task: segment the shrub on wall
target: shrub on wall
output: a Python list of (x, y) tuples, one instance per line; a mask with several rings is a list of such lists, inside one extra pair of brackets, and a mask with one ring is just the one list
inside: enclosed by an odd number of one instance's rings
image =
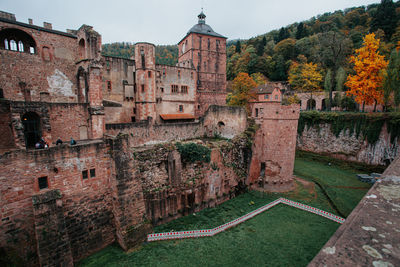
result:
[(298, 133), (300, 136), (303, 132), (305, 127), (313, 127), (319, 129), (319, 124), (330, 124), (332, 132), (337, 138), (342, 131), (349, 130), (349, 135), (355, 133), (357, 138), (361, 135), (364, 139), (367, 139), (370, 144), (375, 144), (378, 139), (384, 124), (386, 123), (388, 132), (390, 135), (392, 144), (394, 142), (395, 138), (400, 136), (400, 113), (373, 113), (369, 114), (363, 113), (348, 113), (326, 112), (309, 111), (311, 112), (301, 112), (298, 125)]
[(192, 163), (197, 161), (210, 162), (211, 149), (205, 146), (194, 143), (188, 143), (184, 144), (180, 143), (177, 143), (176, 146), (178, 150), (181, 155), (181, 158), (183, 162), (190, 162)]

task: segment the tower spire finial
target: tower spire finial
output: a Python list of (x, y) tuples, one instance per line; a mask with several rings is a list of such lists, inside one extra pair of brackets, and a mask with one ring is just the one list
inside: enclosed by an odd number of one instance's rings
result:
[(198, 21), (199, 24), (205, 24), (205, 20), (206, 16), (203, 11), (203, 8), (201, 8), (201, 12), (198, 16), (199, 20)]

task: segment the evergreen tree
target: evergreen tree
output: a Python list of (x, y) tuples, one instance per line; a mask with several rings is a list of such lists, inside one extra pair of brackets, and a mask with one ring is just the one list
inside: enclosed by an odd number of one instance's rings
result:
[(297, 27), (296, 38), (298, 40), (303, 38), (306, 37), (306, 34), (303, 22), (300, 22)]
[(378, 7), (372, 21), (371, 27), (371, 31), (375, 31), (379, 29), (382, 29), (385, 33), (386, 39), (389, 40), (394, 32), (396, 27), (397, 21), (396, 9), (395, 5), (392, 0), (382, 0), (380, 5)]
[(235, 52), (237, 53), (241, 53), (241, 43), (239, 39), (236, 43), (236, 48)]

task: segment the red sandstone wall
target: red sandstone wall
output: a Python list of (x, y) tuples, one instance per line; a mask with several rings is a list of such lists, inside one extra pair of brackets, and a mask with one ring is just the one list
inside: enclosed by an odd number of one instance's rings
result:
[(50, 144), (54, 145), (59, 136), (64, 142), (68, 142), (72, 136), (75, 140), (81, 140), (88, 139), (88, 123), (87, 119), (89, 115), (88, 112), (88, 104), (52, 104), (50, 107), (50, 117), (51, 133), (52, 139), (46, 141)]
[[(10, 100), (25, 101), (23, 89), (30, 90), (31, 97), (31, 101), (41, 101), (40, 93), (50, 93), (50, 99), (45, 101), (60, 102), (76, 102), (77, 100), (75, 81), (76, 79), (76, 68), (75, 63), (78, 45), (76, 38), (25, 27), (0, 21), (0, 30), (8, 28), (15, 28), (23, 31), (32, 36), (36, 43), (36, 53), (32, 54), (0, 49), (0, 86), (4, 91), (5, 98)], [(48, 79), (58, 79), (58, 83), (49, 83)], [(21, 82), (27, 85), (21, 87)], [(59, 70), (62, 74), (55, 71)]]
[[(103, 143), (99, 142), (89, 145), (56, 147), (44, 150), (26, 151), (21, 150), (5, 154), (0, 159), (0, 200), (2, 204), (0, 211), (0, 247), (16, 249), (21, 257), (28, 260), (30, 265), (36, 265), (37, 261), (32, 199), (33, 195), (52, 189), (60, 189), (62, 197), (66, 227), (71, 243), (73, 259), (77, 260), (113, 242), (114, 236), (113, 217), (110, 204), (110, 159)], [(39, 190), (38, 178), (48, 176), (49, 189)], [(89, 170), (95, 168), (95, 176), (84, 180), (81, 175), (83, 170)]]
[[(297, 126), (299, 115), (299, 105), (283, 106), (279, 103), (259, 103), (253, 105), (253, 109), (263, 107), (264, 113), (255, 120), (261, 126), (256, 133), (252, 150), (253, 152), (248, 183), (258, 186), (270, 191), (287, 191), (293, 189), (293, 173), (296, 144)], [(261, 163), (265, 164), (265, 172), (263, 177), (261, 167)]]
[(0, 106), (0, 149), (8, 150), (15, 147), (14, 135), (13, 134), (11, 120), (11, 115), (7, 107), (8, 106)]

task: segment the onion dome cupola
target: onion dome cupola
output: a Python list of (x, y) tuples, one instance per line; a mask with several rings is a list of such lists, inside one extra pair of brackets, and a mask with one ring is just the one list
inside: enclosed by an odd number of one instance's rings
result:
[(198, 16), (198, 24), (194, 25), (188, 32), (187, 35), (191, 34), (192, 33), (196, 33), (213, 36), (218, 37), (227, 38), (215, 32), (210, 26), (205, 23), (205, 20), (206, 16), (202, 10), (201, 12)]

